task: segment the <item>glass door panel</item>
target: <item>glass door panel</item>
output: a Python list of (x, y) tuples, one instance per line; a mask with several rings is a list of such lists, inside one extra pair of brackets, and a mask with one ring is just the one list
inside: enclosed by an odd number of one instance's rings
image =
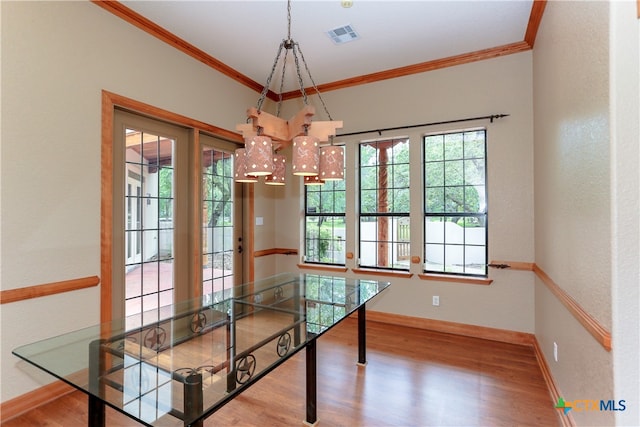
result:
[(174, 276), (174, 252), (173, 248), (174, 224), (174, 139), (134, 128), (126, 128), (125, 133), (125, 171), (126, 175), (125, 210), (125, 315), (127, 319), (127, 328), (133, 328), (171, 316), (169, 308), (173, 302)]
[(226, 142), (215, 139), (206, 135), (201, 135), (202, 223), (202, 294), (204, 303), (221, 300), (230, 296), (229, 292), (233, 286), (242, 282), (241, 271), (241, 257), (242, 247), (241, 220), (236, 219), (241, 212), (240, 198), (238, 194), (241, 188), (233, 180), (233, 151), (236, 147)]

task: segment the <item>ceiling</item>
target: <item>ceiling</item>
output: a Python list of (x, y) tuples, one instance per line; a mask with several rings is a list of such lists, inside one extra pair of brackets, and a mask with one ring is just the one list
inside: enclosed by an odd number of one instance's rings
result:
[[(408, 1), (352, 0), (352, 7), (343, 7), (341, 0), (293, 0), (291, 4), (291, 38), (298, 43), (315, 82), (322, 92), (336, 82), (347, 81), (357, 85), (363, 76), (413, 67), (418, 73), (422, 68), (414, 66), (480, 51), (513, 45), (522, 46), (526, 40), (532, 48), (533, 39), (528, 40), (530, 23), (536, 13), (536, 2), (531, 0), (487, 1)], [(259, 89), (265, 84), (273, 65), (280, 42), (287, 37), (287, 2), (283, 0), (187, 1), (120, 1), (120, 5), (152, 21), (142, 25), (170, 32), (169, 37), (194, 47), (200, 52), (230, 69), (227, 73), (239, 73)], [(360, 38), (337, 46), (325, 32), (348, 24), (357, 32)], [(299, 86), (290, 54), (283, 92), (298, 91)], [(281, 60), (269, 89), (276, 93), (280, 92)], [(307, 75), (303, 74), (305, 87), (313, 86)], [(386, 73), (386, 79), (395, 75)]]

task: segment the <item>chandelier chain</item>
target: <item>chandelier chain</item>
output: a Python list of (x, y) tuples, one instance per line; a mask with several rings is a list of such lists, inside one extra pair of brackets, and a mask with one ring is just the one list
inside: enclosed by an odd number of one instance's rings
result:
[[(333, 120), (323, 99), (312, 76), (303, 54), (300, 48), (299, 44), (296, 43), (298, 53), (299, 53), (305, 67), (307, 74), (318, 97), (330, 121), (334, 121)], [(298, 70), (298, 75), (300, 79), (300, 83), (301, 89), (305, 98), (305, 106), (306, 104), (306, 95), (304, 91), (300, 75), (299, 68)]]
[(288, 25), (287, 34), (287, 39), (281, 42), (274, 60), (271, 71), (263, 88), (259, 99), (257, 103), (257, 110), (260, 111), (266, 97), (282, 53), (284, 47), (285, 53), (283, 62), (276, 116), (279, 117), (281, 108), (286, 66), (286, 61), (289, 49), (291, 49), (294, 60), (298, 82), (304, 105), (308, 105), (308, 98), (304, 86), (299, 58), (301, 59), (307, 74), (329, 120), (333, 120), (317, 86), (312, 76), (299, 44), (291, 39), (291, 0), (287, 1), (287, 21)]
[[(304, 86), (302, 75), (300, 68), (299, 60), (297, 52), (300, 52), (299, 45), (298, 43), (293, 43), (293, 55), (295, 62), (296, 70), (296, 74), (297, 74), (300, 91), (303, 97), (303, 101), (304, 105), (308, 105), (308, 100)], [(304, 63), (304, 57), (303, 60)]]
[(288, 49), (285, 49), (284, 59), (283, 61), (281, 78), (278, 96), (278, 100), (276, 113), (276, 117), (280, 117), (280, 115), (282, 103), (283, 97), (282, 99), (282, 94), (284, 86), (285, 75), (287, 58), (288, 54)]
[(275, 72), (280, 56), (285, 43), (284, 39), (280, 44), (270, 73), (267, 79), (266, 83), (263, 88), (259, 99), (256, 107), (259, 112), (265, 99), (267, 93), (273, 76)]
[(288, 0), (287, 9), (287, 15), (288, 27), (287, 40), (290, 41), (291, 41), (291, 0)]

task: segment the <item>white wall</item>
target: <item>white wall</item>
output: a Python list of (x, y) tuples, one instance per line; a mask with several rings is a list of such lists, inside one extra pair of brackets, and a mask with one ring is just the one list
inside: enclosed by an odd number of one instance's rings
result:
[[(425, 132), (460, 129), (475, 126), (487, 126), (488, 132), (489, 259), (534, 262), (533, 229), (533, 158), (532, 53), (527, 52), (322, 94), (333, 118), (344, 121), (345, 126), (339, 133), (505, 113), (511, 116), (491, 123), (487, 121), (387, 132), (384, 137), (407, 135), (411, 138), (411, 158), (416, 160), (411, 172), (412, 187), (421, 185), (421, 137)], [(392, 279), (393, 286), (370, 306), (377, 311), (534, 333), (533, 275), (527, 272), (490, 270), (490, 276), (495, 281), (489, 286), (423, 281), (415, 276), (411, 279)], [(299, 247), (303, 209), (300, 185), (295, 179), (293, 184), (277, 190), (275, 247)], [(336, 142), (346, 142), (346, 181), (353, 183), (356, 178), (357, 142), (362, 139), (377, 138), (376, 132), (357, 137), (337, 138)], [(347, 184), (347, 222), (353, 225), (347, 229), (347, 251), (357, 253), (355, 233), (357, 219), (355, 186)], [(297, 257), (278, 255), (278, 271), (296, 271)], [(421, 200), (414, 198), (412, 204), (413, 220), (421, 224)], [(287, 103), (283, 117), (289, 117), (300, 108), (299, 102)], [(412, 241), (412, 255), (422, 256), (422, 247)], [(440, 304), (438, 308), (431, 305), (431, 295), (440, 295)], [(326, 120), (321, 106), (317, 104), (318, 120)], [(420, 263), (410, 266), (413, 273), (421, 273)], [(346, 261), (349, 268), (356, 268), (355, 259)]]
[[(259, 95), (89, 2), (3, 2), (1, 6), (2, 90), (1, 228), (2, 264), (0, 289), (5, 290), (100, 274), (101, 90), (105, 90), (179, 114), (231, 130), (243, 121), (247, 105), (252, 105)], [(99, 287), (1, 305), (1, 398), (3, 402), (52, 380), (11, 355), (11, 350), (19, 345), (97, 323), (99, 319)]]

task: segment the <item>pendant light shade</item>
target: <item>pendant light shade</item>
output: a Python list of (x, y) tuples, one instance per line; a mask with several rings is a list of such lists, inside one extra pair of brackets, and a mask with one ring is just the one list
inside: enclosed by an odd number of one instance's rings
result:
[(246, 160), (246, 170), (249, 175), (259, 176), (270, 175), (273, 173), (272, 146), (271, 138), (264, 136), (254, 136), (245, 140)]
[(319, 171), (320, 171), (319, 175), (322, 180), (340, 180), (344, 179), (344, 148), (339, 146), (329, 145), (320, 148), (320, 154)]
[(304, 136), (298, 136), (293, 139), (292, 170), (294, 175), (303, 176), (314, 176), (318, 175), (319, 169), (319, 140), (315, 137), (306, 135)]
[(304, 185), (310, 185), (308, 186), (315, 185), (322, 185), (326, 182), (318, 177), (320, 176), (304, 176)]
[(273, 161), (274, 167), (272, 175), (265, 176), (264, 184), (271, 185), (285, 185), (286, 159), (285, 155), (279, 155), (277, 154), (273, 156)]
[(239, 182), (254, 183), (258, 181), (257, 176), (247, 175), (246, 170), (246, 152), (244, 148), (240, 148), (235, 150), (234, 169), (234, 178), (235, 182)]
[[(273, 149), (292, 148), (291, 167), (293, 175), (306, 177), (320, 175), (320, 141), (330, 141), (331, 146), (337, 129), (344, 127), (342, 121), (334, 121), (314, 81), (299, 44), (291, 36), (291, 0), (287, 0), (287, 36), (282, 39), (272, 66), (255, 107), (251, 107), (246, 110), (247, 118), (245, 122), (237, 125), (236, 130), (240, 131), (244, 137), (246, 153), (246, 172), (236, 174), (239, 180), (248, 176), (265, 176), (265, 183), (271, 185), (284, 185), (284, 159), (280, 162), (274, 154)], [(286, 77), (287, 64), (296, 64), (294, 69), (304, 106), (301, 110), (288, 120), (280, 116)], [(311, 122), (316, 110), (309, 104), (304, 82), (303, 74), (307, 75), (309, 81), (313, 84), (314, 94), (322, 105), (329, 121)], [(339, 148), (327, 155), (327, 163), (333, 163), (334, 157), (340, 163), (327, 167), (324, 177), (328, 179), (343, 179), (344, 151)], [(275, 116), (263, 110), (263, 105), (269, 93), (279, 94)], [(272, 89), (270, 86), (277, 69), (281, 71), (279, 89)]]

